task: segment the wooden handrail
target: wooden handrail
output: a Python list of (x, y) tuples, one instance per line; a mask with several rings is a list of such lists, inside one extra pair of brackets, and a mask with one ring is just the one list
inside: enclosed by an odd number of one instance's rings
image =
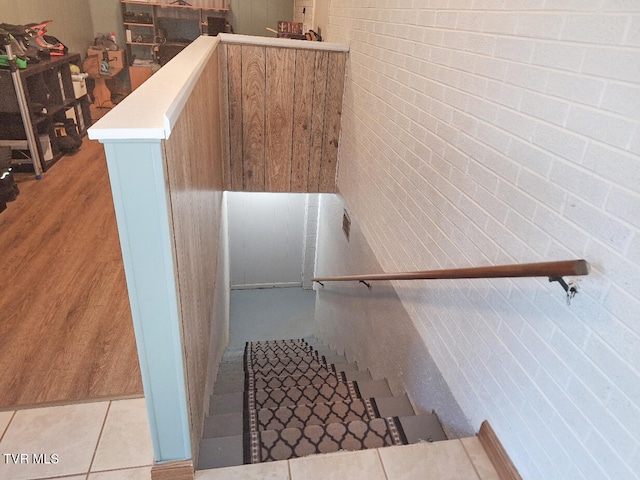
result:
[(587, 260), (576, 260), (492, 266), (452, 269), (406, 272), (351, 275), (313, 278), (313, 282), (338, 281), (357, 281), (400, 280), (451, 279), (503, 278), (522, 277), (549, 277), (550, 281), (559, 279), (566, 275), (589, 275), (590, 266)]

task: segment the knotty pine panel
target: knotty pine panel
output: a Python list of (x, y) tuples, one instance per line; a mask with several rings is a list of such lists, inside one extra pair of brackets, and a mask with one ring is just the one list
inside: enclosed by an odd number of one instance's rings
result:
[(324, 141), (325, 107), (327, 80), (327, 75), (329, 52), (321, 51), (316, 52), (315, 67), (315, 77), (313, 97), (312, 119), (311, 146), (309, 161), (308, 186), (308, 192), (319, 192), (322, 152)]
[(279, 48), (266, 48), (266, 142), (265, 155), (266, 167), (265, 190), (271, 192), (286, 192), (290, 191), (293, 129), (294, 97), (294, 82), (296, 66), (295, 59), (296, 50)]
[(296, 51), (295, 68), (294, 105), (293, 119), (291, 177), (290, 192), (308, 192), (308, 187), (309, 159), (310, 159), (313, 104), (313, 96), (315, 81), (314, 73), (316, 52), (312, 50), (300, 50)]
[(265, 66), (266, 48), (253, 46), (242, 45), (242, 81), (243, 155), (243, 191), (265, 191), (265, 96), (266, 70)]
[(220, 111), (221, 147), (223, 171), (223, 182), (226, 189), (231, 183), (231, 163), (230, 159), (231, 155), (230, 150), (231, 150), (230, 141), (231, 137), (230, 128), (230, 123), (229, 92), (228, 94), (229, 82), (228, 77), (229, 73), (227, 55), (228, 57), (228, 45), (224, 44), (219, 44), (218, 48), (219, 60), (219, 70), (220, 78), (219, 91)]
[(319, 192), (331, 192), (335, 191), (336, 173), (340, 133), (345, 64), (346, 58), (344, 54), (333, 52), (329, 54), (329, 60), (327, 82), (327, 90), (325, 108), (325, 125), (323, 139), (322, 160), (321, 160)]
[(222, 78), (222, 99), (223, 113), (228, 110), (229, 154), (228, 169), (230, 173), (225, 183), (225, 188), (236, 191), (307, 192), (335, 192), (335, 183), (346, 57), (346, 52), (337, 52), (227, 44), (226, 54), (226, 78)]
[(229, 131), (230, 157), (229, 159), (230, 183), (227, 183), (227, 189), (243, 191), (244, 189), (243, 150), (243, 125), (242, 102), (242, 47), (239, 45), (227, 45), (227, 64), (225, 68), (227, 69), (227, 85), (223, 84), (223, 97), (226, 91), (228, 98), (227, 102), (229, 110)]

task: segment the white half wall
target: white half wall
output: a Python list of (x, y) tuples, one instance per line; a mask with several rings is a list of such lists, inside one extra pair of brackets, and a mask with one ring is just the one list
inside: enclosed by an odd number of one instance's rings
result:
[(370, 0), (331, 1), (327, 41), (350, 44), (339, 159), (338, 190), (381, 266), (386, 272), (584, 258), (592, 264), (592, 275), (581, 279), (581, 291), (568, 307), (561, 287), (544, 279), (527, 279), (394, 283), (394, 287), (455, 398), (475, 429), (488, 418), (524, 479), (632, 479), (640, 470), (640, 117), (640, 2), (609, 0), (555, 1), (477, 1), (381, 2)]

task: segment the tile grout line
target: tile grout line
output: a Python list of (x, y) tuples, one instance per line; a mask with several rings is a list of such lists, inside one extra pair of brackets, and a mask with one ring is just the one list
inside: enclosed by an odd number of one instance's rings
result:
[(377, 448), (375, 450), (381, 465), (385, 479), (390, 480), (385, 467), (384, 463), (380, 454), (380, 450), (381, 449)]
[(3, 440), (7, 433), (17, 413), (17, 410), (14, 410), (12, 415), (4, 430), (0, 436), (0, 442)]
[(480, 473), (477, 468), (468, 451), (461, 439), (457, 439), (457, 440), (461, 445), (465, 454), (474, 470), (478, 479), (478, 480), (482, 480)]
[(107, 408), (97, 440), (96, 444), (87, 473), (87, 480), (92, 470), (93, 465), (99, 446), (101, 438), (105, 428), (107, 420), (110, 410), (113, 401), (110, 400)]
[(291, 459), (287, 460), (288, 479), (289, 480), (293, 480), (291, 472)]

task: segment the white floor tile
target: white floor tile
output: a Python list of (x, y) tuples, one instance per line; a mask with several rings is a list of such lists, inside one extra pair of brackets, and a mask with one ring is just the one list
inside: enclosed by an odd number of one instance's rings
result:
[(280, 461), (250, 465), (245, 465), (207, 470), (197, 471), (195, 476), (195, 480), (289, 480), (289, 469), (287, 461)]
[(477, 472), (481, 480), (499, 480), (499, 476), (493, 465), (487, 455), (478, 437), (461, 438), (460, 440)]
[(6, 412), (0, 412), (0, 437), (1, 439), (14, 413), (13, 411), (8, 411)]
[(391, 447), (379, 449), (383, 465), (389, 480), (413, 480), (418, 478), (422, 480), (478, 480), (476, 473), (462, 445), (458, 439), (431, 443), (422, 443), (404, 446)]
[(71, 405), (30, 409), (17, 411), (0, 444), (0, 453), (19, 455), (15, 457), (0, 456), (0, 477), (15, 480), (25, 480), (86, 473), (89, 469), (108, 406), (108, 402), (96, 402)]
[(91, 470), (93, 472), (153, 465), (153, 452), (145, 402), (144, 398), (136, 399), (113, 401), (109, 410), (103, 431)]
[(340, 452), (322, 455), (316, 455), (290, 460), (290, 472), (292, 480), (319, 480), (338, 479), (361, 480), (387, 480), (376, 449), (353, 452)]
[(146, 480), (151, 479), (151, 466), (144, 467), (140, 467), (129, 469), (118, 470), (92, 473), (89, 475), (88, 480)]

